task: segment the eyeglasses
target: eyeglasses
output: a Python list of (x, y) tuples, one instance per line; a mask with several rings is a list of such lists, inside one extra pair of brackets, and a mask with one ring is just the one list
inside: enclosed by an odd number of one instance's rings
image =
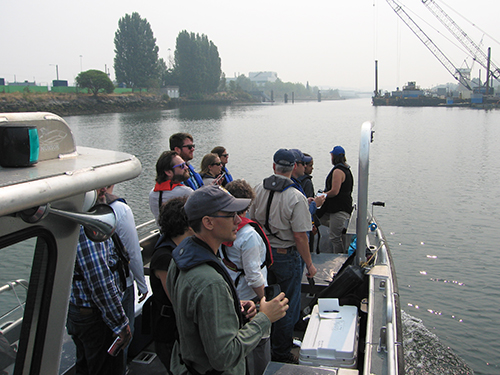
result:
[(182, 169), (186, 169), (188, 167), (186, 162), (184, 162), (173, 166), (172, 169), (172, 170), (178, 167), (180, 167)]
[(190, 144), (188, 145), (183, 145), (182, 148), (186, 147), (187, 148), (190, 150), (195, 148), (195, 145), (194, 144)]
[(216, 163), (212, 163), (209, 165), (214, 166), (219, 166), (223, 163), (219, 162), (214, 162)]
[(225, 154), (220, 155), (223, 157), (227, 157), (230, 155), (227, 153)]
[(209, 217), (220, 218), (232, 218), (234, 221), (237, 216), (237, 214), (238, 213), (234, 212), (228, 215), (209, 215)]

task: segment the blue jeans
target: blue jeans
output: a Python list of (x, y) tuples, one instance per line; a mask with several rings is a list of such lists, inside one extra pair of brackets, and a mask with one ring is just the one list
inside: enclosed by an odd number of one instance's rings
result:
[(295, 247), (288, 249), (287, 254), (279, 254), (276, 249), (272, 247), (273, 259), (273, 264), (269, 269), (269, 273), (268, 280), (270, 284), (276, 283), (280, 285), (281, 289), (289, 300), (289, 308), (285, 316), (279, 320), (272, 324), (271, 343), (273, 361), (285, 358), (290, 353), (293, 343), (294, 327), (300, 316), (301, 298), (301, 292), (302, 264), (301, 257)]
[(104, 322), (101, 316), (101, 312), (96, 308), (92, 311), (89, 310), (82, 313), (79, 307), (70, 304), (69, 309), (67, 323), (67, 329), (75, 344), (77, 352), (76, 367), (76, 375), (104, 375), (111, 374), (122, 375), (124, 370), (123, 365), (123, 352), (120, 352), (115, 358), (106, 352), (113, 342), (115, 338), (112, 331)]

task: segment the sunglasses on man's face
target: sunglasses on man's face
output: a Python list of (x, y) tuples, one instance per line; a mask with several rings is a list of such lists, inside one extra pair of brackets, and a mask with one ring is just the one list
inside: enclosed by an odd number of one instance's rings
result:
[(182, 169), (186, 169), (187, 167), (187, 166), (186, 162), (184, 162), (173, 166), (172, 169), (172, 170), (178, 167), (180, 167)]
[(185, 147), (189, 149), (190, 150), (195, 148), (195, 145), (193, 144), (188, 144), (190, 145), (185, 145), (181, 146), (184, 148)]
[(229, 213), (226, 215), (209, 215), (209, 217), (220, 218), (232, 218), (230, 219), (235, 220), (237, 216), (238, 216), (236, 212), (232, 212), (234, 213)]

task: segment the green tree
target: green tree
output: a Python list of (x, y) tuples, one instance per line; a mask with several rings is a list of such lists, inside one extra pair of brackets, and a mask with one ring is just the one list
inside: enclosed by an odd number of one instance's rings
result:
[(221, 76), (219, 85), (218, 90), (219, 91), (221, 92), (226, 91), (226, 78), (225, 73), (222, 73)]
[(114, 66), (117, 83), (124, 83), (130, 88), (149, 87), (154, 86), (159, 77), (158, 66), (158, 48), (149, 23), (146, 19), (141, 18), (137, 11), (131, 15), (127, 14), (119, 20), (117, 29), (114, 40), (115, 50)]
[(283, 82), (279, 78), (274, 82), (267, 82), (264, 86), (264, 90), (269, 96), (272, 90), (276, 99), (277, 98), (282, 97), (286, 94), (291, 95), (293, 92), (296, 98), (314, 98), (317, 96), (318, 88), (316, 87), (312, 87), (307, 84), (307, 87), (300, 83)]
[(178, 83), (173, 69), (167, 67), (167, 65), (164, 59), (160, 58), (158, 61), (158, 68), (160, 83), (160, 87), (172, 86), (173, 85), (178, 85)]
[(256, 84), (244, 75), (242, 73), (241, 75), (237, 77), (236, 81), (237, 87), (241, 88), (240, 89), (248, 92), (253, 91), (257, 91), (259, 90)]
[(81, 72), (76, 78), (76, 82), (79, 87), (88, 89), (88, 91), (93, 93), (94, 96), (97, 96), (100, 91), (103, 91), (107, 93), (112, 93), (114, 90), (114, 86), (107, 74), (101, 71), (97, 70), (87, 70), (89, 71)]
[(208, 36), (190, 33), (185, 30), (179, 33), (176, 42), (174, 74), (183, 93), (187, 94), (208, 93), (215, 93), (218, 89), (221, 76), (221, 62), (217, 48), (213, 42), (208, 40)]

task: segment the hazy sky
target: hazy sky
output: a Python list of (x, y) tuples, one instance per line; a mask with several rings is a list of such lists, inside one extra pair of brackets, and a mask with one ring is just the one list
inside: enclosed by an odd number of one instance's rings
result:
[[(379, 60), (379, 89), (393, 90), (411, 80), (423, 87), (430, 87), (440, 83), (454, 82), (453, 78), (423, 44), (399, 18), (385, 0), (310, 0), (306, 1), (262, 0), (247, 1), (235, 0), (185, 0), (179, 1), (141, 0), (91, 0), (83, 1), (61, 0), (0, 0), (0, 77), (8, 82), (29, 80), (45, 85), (56, 78), (56, 64), (60, 79), (68, 80), (70, 85), (81, 70), (109, 68), (113, 80), (114, 36), (120, 18), (128, 13), (137, 12), (150, 23), (159, 49), (159, 55), (166, 60), (174, 54), (176, 37), (183, 30), (207, 35), (217, 46), (222, 62), (222, 71), (229, 77), (254, 71), (275, 71), (282, 81), (345, 89), (352, 88), (372, 91), (374, 87), (374, 61)], [(492, 58), (500, 67), (500, 0), (435, 0), (478, 45), (482, 41), (485, 51), (489, 45), (492, 49)], [(398, 0), (415, 21), (457, 67), (464, 67), (464, 59), (470, 65), (472, 61), (454, 39), (419, 0)], [(479, 63), (473, 66), (472, 76), (478, 77)], [(485, 68), (480, 75), (485, 78)]]

